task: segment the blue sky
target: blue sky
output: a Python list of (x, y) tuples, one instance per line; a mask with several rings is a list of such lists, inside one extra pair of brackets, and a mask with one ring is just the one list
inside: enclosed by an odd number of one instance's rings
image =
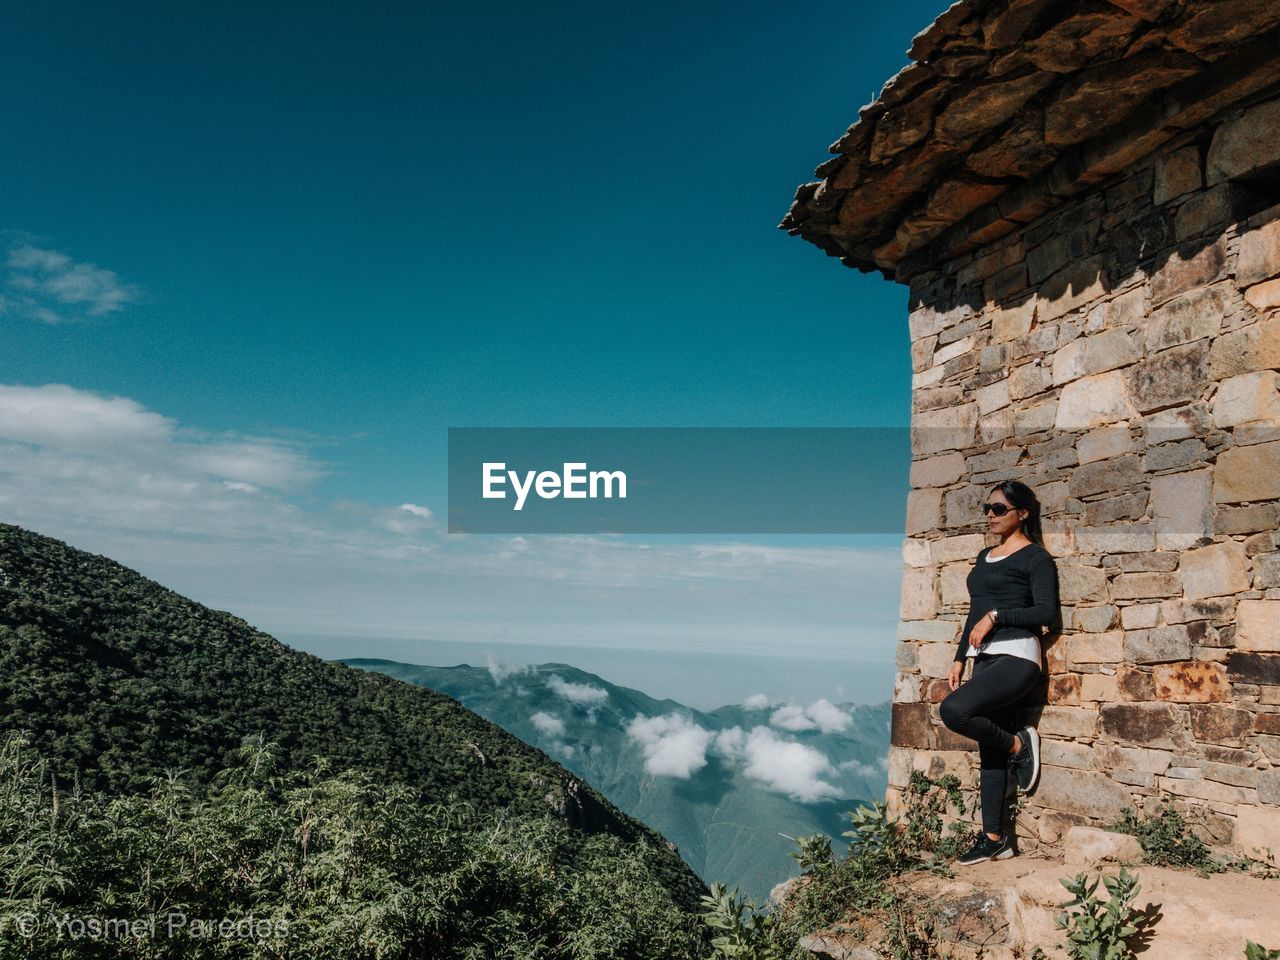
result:
[[(411, 641), (603, 646), (652, 649), (764, 652), (786, 631), (785, 648), (809, 657), (891, 657), (898, 571), (893, 538), (450, 540), (438, 527), (445, 512), (445, 430), (451, 426), (851, 426), (907, 424), (910, 374), (903, 288), (850, 270), (776, 228), (794, 190), (884, 81), (905, 64), (910, 39), (944, 4), (411, 4), (51, 4), (11, 6), (0, 14), (0, 122), (10, 134), (0, 158), (3, 284), (0, 288), (0, 517), (112, 556), (175, 588), (283, 636), (399, 637), (401, 659), (414, 659)], [(373, 640), (327, 644), (326, 655), (383, 655)]]

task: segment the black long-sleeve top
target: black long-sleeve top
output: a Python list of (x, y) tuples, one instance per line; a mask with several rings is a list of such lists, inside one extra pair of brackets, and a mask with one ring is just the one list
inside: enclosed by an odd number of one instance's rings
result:
[(983, 548), (966, 580), (970, 598), (970, 610), (960, 637), (955, 660), (964, 662), (968, 648), (968, 637), (975, 623), (993, 609), (997, 611), (997, 628), (988, 634), (983, 643), (1031, 634), (1038, 638), (1045, 632), (1058, 630), (1061, 625), (1057, 568), (1053, 557), (1043, 546), (1033, 543), (991, 563), (985, 558), (992, 548)]

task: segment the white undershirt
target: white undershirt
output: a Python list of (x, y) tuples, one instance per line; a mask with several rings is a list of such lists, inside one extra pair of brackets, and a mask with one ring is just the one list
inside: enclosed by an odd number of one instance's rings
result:
[[(1042, 667), (1040, 640), (1028, 631), (1027, 636), (1013, 637), (985, 642), (978, 652), (970, 645), (966, 653), (966, 657), (975, 657), (981, 654), (1000, 654), (1017, 656), (1031, 661)], [(1005, 559), (1010, 555), (993, 557), (989, 551), (984, 560), (990, 564)]]

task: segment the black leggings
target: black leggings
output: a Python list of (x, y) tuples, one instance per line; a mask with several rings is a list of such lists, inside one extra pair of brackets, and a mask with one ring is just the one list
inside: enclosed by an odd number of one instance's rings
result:
[(941, 719), (950, 730), (978, 741), (980, 756), (980, 782), (982, 825), (986, 833), (1003, 834), (1004, 799), (1007, 787), (1008, 763), (1015, 733), (1016, 709), (1018, 702), (1037, 685), (1041, 674), (1039, 665), (1025, 658), (1004, 654), (981, 654), (975, 658), (971, 678), (948, 695), (940, 704)]

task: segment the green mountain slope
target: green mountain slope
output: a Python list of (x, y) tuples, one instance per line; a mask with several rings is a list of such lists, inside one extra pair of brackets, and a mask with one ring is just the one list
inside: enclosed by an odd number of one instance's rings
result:
[[(652, 826), (677, 845), (684, 858), (706, 882), (720, 881), (762, 898), (777, 883), (798, 872), (789, 854), (796, 847), (789, 838), (818, 831), (837, 838), (848, 825), (843, 813), (860, 801), (881, 800), (885, 791), (889, 704), (841, 707), (852, 719), (845, 731), (789, 730), (770, 723), (775, 707), (726, 706), (704, 713), (668, 699), (659, 700), (562, 663), (546, 663), (512, 675), (475, 666), (432, 667), (358, 658), (344, 662), (441, 691), (551, 755), (592, 784), (620, 808)], [(770, 771), (768, 757), (751, 766), (708, 743), (703, 766), (683, 777), (648, 772), (643, 744), (627, 732), (636, 717), (657, 718), (674, 715), (686, 718), (689, 725), (713, 735), (736, 728), (745, 734), (764, 726), (770, 737), (815, 751), (828, 761), (819, 778), (836, 789), (835, 795), (814, 799), (801, 798), (785, 790), (798, 784), (783, 771)], [(799, 757), (780, 755), (784, 749), (772, 740), (776, 766), (794, 767)], [(761, 777), (774, 772), (773, 782)]]
[(684, 910), (696, 911), (705, 886), (658, 833), (620, 811), (593, 788), (544, 754), (438, 692), (293, 651), (235, 616), (201, 606), (115, 562), (12, 525), (0, 524), (0, 734), (26, 730), (32, 748), (49, 761), (64, 783), (76, 778), (94, 790), (118, 794), (142, 793), (164, 771), (182, 770), (193, 783), (206, 783), (218, 769), (234, 766), (243, 740), (259, 735), (278, 744), (278, 764), (283, 771), (305, 769), (314, 755), (332, 758), (331, 770), (365, 771), (384, 784), (407, 787), (419, 802), (467, 802), (474, 810), (556, 818), (572, 826), (576, 836), (609, 835), (632, 845), (647, 840), (649, 868)]

